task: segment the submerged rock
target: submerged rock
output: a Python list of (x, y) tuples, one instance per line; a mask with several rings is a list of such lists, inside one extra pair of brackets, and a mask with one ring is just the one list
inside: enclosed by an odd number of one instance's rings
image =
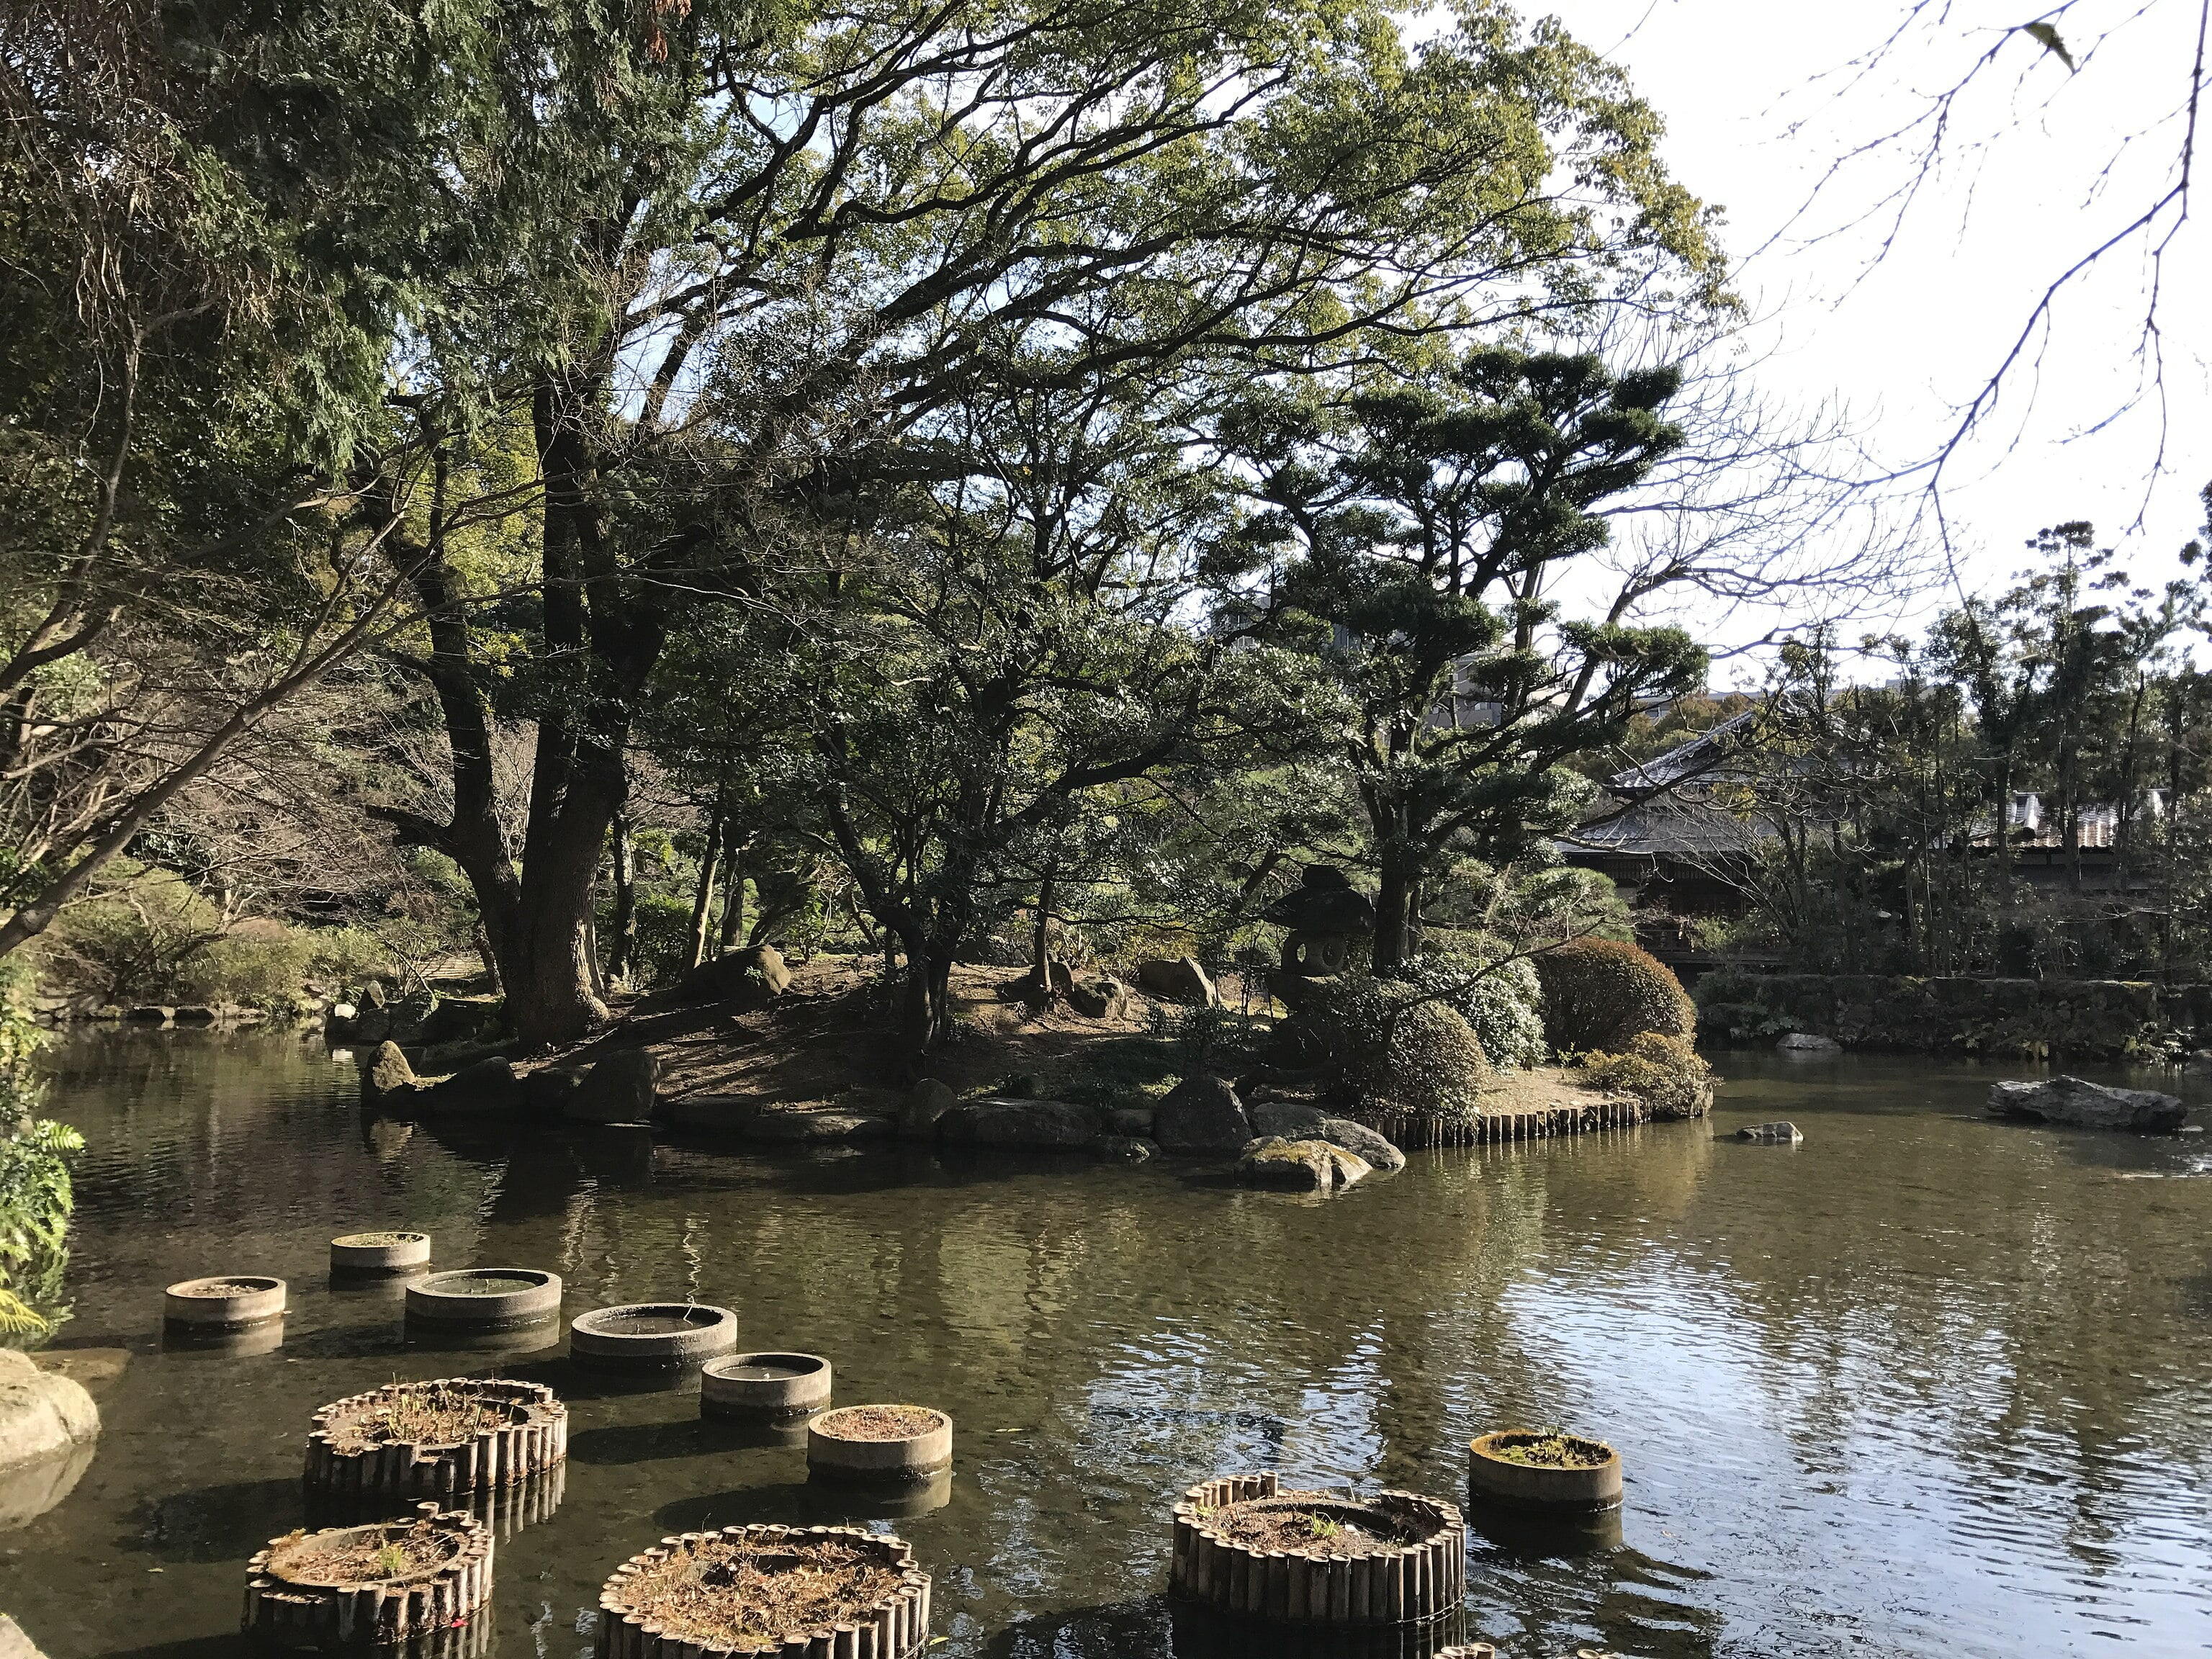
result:
[(1742, 1127), (1736, 1130), (1735, 1138), (1740, 1140), (1762, 1144), (1798, 1145), (1805, 1139), (1794, 1122), (1781, 1121)]
[(1169, 1093), (1154, 1110), (1154, 1136), (1164, 1149), (1172, 1152), (1203, 1153), (1239, 1152), (1254, 1136), (1253, 1126), (1234, 1087), (1222, 1079), (1202, 1076), (1185, 1079)]
[(1152, 1159), (1157, 1149), (1155, 1144), (1146, 1138), (1109, 1134), (1099, 1141), (1097, 1149), (1102, 1157), (1127, 1163), (1141, 1163)]
[(499, 1115), (520, 1111), (526, 1103), (526, 1086), (510, 1061), (502, 1056), (489, 1056), (466, 1066), (424, 1090), (421, 1104), (428, 1110), (440, 1115)]
[(1775, 1046), (1779, 1053), (1813, 1055), (1830, 1055), (1842, 1052), (1842, 1045), (1833, 1038), (1810, 1033), (1793, 1032), (1783, 1036)]
[(1098, 1115), (1091, 1108), (1063, 1102), (988, 1097), (955, 1105), (938, 1119), (939, 1138), (951, 1144), (1040, 1149), (1085, 1149), (1095, 1146), (1102, 1137)]
[(374, 1099), (416, 1091), (421, 1085), (412, 1066), (398, 1044), (387, 1039), (379, 1044), (362, 1075), (364, 1091)]
[(2188, 1108), (2175, 1096), (2155, 1091), (2114, 1088), (2066, 1074), (2045, 1081), (2008, 1081), (1992, 1085), (1986, 1109), (1993, 1116), (2020, 1118), (2093, 1128), (2168, 1133), (2180, 1130)]
[(1357, 1183), (1372, 1171), (1363, 1158), (1325, 1141), (1316, 1139), (1290, 1140), (1278, 1135), (1255, 1139), (1244, 1147), (1237, 1165), (1239, 1175), (1249, 1182), (1324, 1192)]
[(1251, 1108), (1250, 1115), (1255, 1132), (1261, 1136), (1275, 1136), (1291, 1139), (1321, 1139), (1360, 1158), (1375, 1168), (1394, 1173), (1405, 1167), (1405, 1155), (1393, 1142), (1376, 1130), (1351, 1120), (1329, 1115), (1319, 1107), (1296, 1102), (1273, 1102)]
[(957, 1097), (950, 1085), (933, 1077), (919, 1079), (901, 1109), (898, 1126), (902, 1137), (916, 1139), (927, 1139), (934, 1138), (941, 1118), (957, 1103)]

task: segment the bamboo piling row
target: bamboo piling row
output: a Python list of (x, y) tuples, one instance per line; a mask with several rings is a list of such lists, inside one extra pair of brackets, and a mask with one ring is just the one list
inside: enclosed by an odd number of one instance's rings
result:
[[(915, 1564), (911, 1547), (902, 1540), (850, 1527), (793, 1527), (756, 1523), (671, 1536), (620, 1565), (602, 1586), (595, 1659), (908, 1659), (927, 1645), (933, 1581)], [(898, 1570), (899, 1583), (890, 1595), (854, 1621), (743, 1648), (726, 1648), (669, 1633), (625, 1598), (629, 1577), (690, 1543), (722, 1538), (758, 1547), (785, 1542), (811, 1542), (829, 1538), (842, 1538), (878, 1555), (884, 1565)]]
[(1567, 1134), (1635, 1127), (1652, 1121), (1649, 1106), (1635, 1099), (1606, 1099), (1520, 1111), (1486, 1113), (1470, 1120), (1455, 1121), (1410, 1114), (1382, 1114), (1365, 1121), (1402, 1149), (1407, 1151), (1527, 1141)]

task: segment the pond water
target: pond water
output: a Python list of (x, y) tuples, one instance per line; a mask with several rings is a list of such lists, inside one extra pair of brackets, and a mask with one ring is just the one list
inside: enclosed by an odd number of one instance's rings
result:
[[(1406, 1172), (1328, 1200), (1230, 1188), (1190, 1168), (871, 1153), (739, 1156), (618, 1131), (437, 1130), (364, 1117), (351, 1072), (312, 1041), (272, 1035), (109, 1033), (58, 1049), (54, 1109), (87, 1133), (67, 1346), (128, 1351), (121, 1375), (96, 1387), (107, 1425), (96, 1456), (58, 1507), (0, 1535), (0, 1601), (54, 1659), (231, 1654), (246, 1557), (298, 1521), (303, 1435), (316, 1405), (386, 1381), (491, 1368), (551, 1382), (572, 1403), (572, 1455), (558, 1510), (501, 1544), (491, 1654), (568, 1659), (591, 1650), (598, 1584), (620, 1560), (669, 1531), (754, 1519), (877, 1519), (866, 1502), (805, 1486), (803, 1455), (698, 1420), (696, 1386), (630, 1390), (572, 1370), (559, 1350), (513, 1358), (409, 1347), (396, 1291), (331, 1287), (327, 1240), (368, 1228), (428, 1231), (439, 1267), (518, 1265), (562, 1274), (568, 1315), (612, 1304), (695, 1299), (735, 1308), (746, 1346), (829, 1355), (841, 1404), (905, 1400), (945, 1408), (957, 1422), (954, 1479), (896, 1525), (937, 1577), (937, 1655), (1067, 1659), (1214, 1651), (1163, 1601), (1171, 1498), (1206, 1475), (1271, 1468), (1305, 1486), (1391, 1485), (1460, 1498), (1468, 1438), (1491, 1427), (1561, 1425), (1604, 1436), (1623, 1451), (1629, 1492), (1619, 1541), (1597, 1548), (1473, 1540), (1468, 1624), (1513, 1659), (1550, 1659), (1585, 1644), (1652, 1659), (1865, 1654), (1966, 1656), (2212, 1650), (2212, 1146), (1984, 1121), (1989, 1070), (1858, 1058), (1805, 1063), (1733, 1057), (1716, 1120), (1482, 1152), (1417, 1155)], [(254, 1354), (162, 1350), (157, 1330), (164, 1283), (229, 1272), (280, 1273), (293, 1288), (281, 1344)], [(1716, 1140), (1741, 1123), (1788, 1115), (1806, 1131), (1795, 1150)]]

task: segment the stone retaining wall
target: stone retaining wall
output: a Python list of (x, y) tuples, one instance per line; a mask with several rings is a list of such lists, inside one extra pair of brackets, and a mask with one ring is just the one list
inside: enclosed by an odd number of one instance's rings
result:
[(1699, 1039), (1711, 1045), (1770, 1046), (1776, 1036), (1794, 1030), (1832, 1037), (1848, 1047), (1986, 1054), (1992, 1057), (2149, 1058), (2178, 1038), (2183, 1048), (2212, 1042), (2212, 984), (2161, 986), (2141, 981), (1753, 974), (1721, 969), (1698, 982)]

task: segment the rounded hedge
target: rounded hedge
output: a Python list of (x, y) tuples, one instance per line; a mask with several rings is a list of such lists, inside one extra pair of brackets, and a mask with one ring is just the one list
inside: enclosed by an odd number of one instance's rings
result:
[(1712, 1069), (1685, 1040), (1656, 1032), (1644, 1032), (1632, 1039), (1624, 1053), (1587, 1054), (1584, 1063), (1593, 1082), (1636, 1096), (1648, 1103), (1655, 1117), (1662, 1120), (1679, 1120), (1704, 1115), (1712, 1101)]
[(1361, 1109), (1464, 1121), (1480, 1114), (1480, 1089), (1492, 1071), (1480, 1042), (1464, 1018), (1438, 1000), (1427, 1000), (1411, 985), (1360, 977), (1316, 983), (1297, 1015), (1304, 1045), (1310, 1054), (1335, 1066), (1343, 1086)]
[(1646, 1031), (1688, 1041), (1695, 1032), (1696, 1006), (1669, 969), (1638, 946), (1609, 939), (1583, 938), (1536, 956), (1537, 973), (1544, 991), (1544, 1019), (1547, 1037), (1557, 1050), (1620, 1052)]

